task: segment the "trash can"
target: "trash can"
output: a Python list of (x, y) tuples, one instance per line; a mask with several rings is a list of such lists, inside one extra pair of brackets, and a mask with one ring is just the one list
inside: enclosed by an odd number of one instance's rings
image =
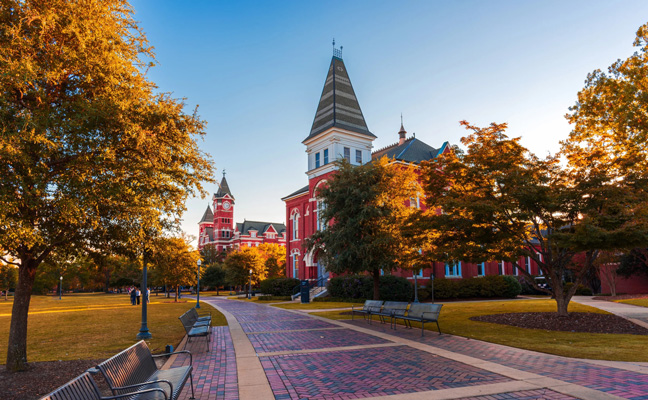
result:
[(310, 301), (309, 296), (310, 298), (310, 288), (309, 283), (306, 279), (301, 281), (300, 289), (301, 299), (301, 303), (309, 303)]

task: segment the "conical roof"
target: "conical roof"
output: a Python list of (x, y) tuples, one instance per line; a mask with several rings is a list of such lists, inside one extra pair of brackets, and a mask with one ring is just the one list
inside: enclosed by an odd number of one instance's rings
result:
[(304, 141), (312, 138), (324, 131), (332, 127), (337, 127), (365, 135), (373, 138), (377, 137), (369, 131), (348, 75), (346, 68), (342, 59), (335, 56), (332, 59), (312, 127), (309, 135)]
[(201, 223), (207, 222), (209, 223), (213, 223), (214, 217), (213, 213), (208, 203), (207, 208), (200, 222)]
[(224, 197), (227, 193), (231, 198), (235, 197), (232, 195), (225, 177), (224, 175), (219, 186), (219, 189), (215, 195), (216, 198)]

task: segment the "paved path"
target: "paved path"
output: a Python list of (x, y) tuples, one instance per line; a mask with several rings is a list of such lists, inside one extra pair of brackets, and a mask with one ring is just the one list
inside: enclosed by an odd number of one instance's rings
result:
[(646, 328), (648, 328), (648, 308), (633, 305), (602, 300), (596, 300), (591, 296), (573, 296), (572, 301), (600, 309), (622, 317)]
[[(220, 310), (227, 318), (230, 327), (215, 327), (211, 351), (206, 353), (203, 339), (196, 339), (187, 345), (194, 355), (196, 398), (204, 400), (225, 399), (257, 400), (274, 399), (358, 399), (416, 400), (421, 399), (520, 400), (617, 399), (648, 400), (648, 366), (638, 363), (609, 362), (563, 358), (429, 331), (422, 338), (419, 330), (400, 327), (394, 330), (377, 322), (369, 324), (361, 319), (340, 321), (327, 320), (298, 311), (291, 311), (249, 302), (207, 298), (207, 302)], [(190, 391), (185, 387), (184, 398), (189, 399)]]

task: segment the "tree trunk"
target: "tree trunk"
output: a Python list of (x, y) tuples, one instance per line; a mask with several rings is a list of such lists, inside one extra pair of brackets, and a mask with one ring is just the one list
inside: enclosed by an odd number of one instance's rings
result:
[(21, 258), (21, 264), (19, 268), (19, 278), (15, 293), (11, 319), (7, 352), (6, 369), (13, 372), (26, 370), (28, 366), (27, 361), (27, 333), (28, 313), (32, 290), (35, 278), (36, 268), (38, 264), (37, 260), (28, 256)]
[(176, 286), (175, 289), (175, 297), (174, 302), (178, 302), (179, 290), (179, 286)]
[(380, 270), (378, 269), (374, 269), (373, 272), (373, 300), (379, 300), (380, 298), (380, 292), (379, 294), (380, 286)]

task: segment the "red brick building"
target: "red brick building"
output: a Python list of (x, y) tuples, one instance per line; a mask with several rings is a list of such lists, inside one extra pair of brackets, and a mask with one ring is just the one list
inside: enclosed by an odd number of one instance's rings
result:
[(283, 223), (279, 223), (245, 220), (241, 223), (234, 224), (234, 217), (235, 199), (230, 190), (224, 173), (219, 189), (212, 199), (212, 206), (208, 205), (206, 210), (199, 224), (198, 246), (199, 250), (209, 243), (216, 246), (218, 251), (224, 251), (245, 246), (254, 247), (264, 243), (273, 243), (285, 246), (286, 242), (286, 228)]
[[(449, 150), (448, 142), (443, 142), (439, 148), (434, 148), (413, 136), (408, 138), (402, 123), (398, 135), (398, 142), (377, 151), (372, 152), (375, 135), (369, 131), (353, 88), (345, 65), (338, 50), (331, 61), (313, 123), (310, 132), (302, 142), (305, 146), (308, 159), (308, 184), (283, 198), (286, 205), (287, 236), (286, 240), (287, 276), (302, 279), (330, 278), (326, 267), (318, 261), (317, 256), (304, 250), (304, 239), (323, 227), (318, 214), (324, 205), (315, 195), (317, 189), (336, 171), (335, 160), (344, 158), (352, 164), (359, 165), (379, 157), (387, 156), (399, 162), (418, 165), (422, 161), (431, 159)], [(517, 275), (516, 270), (510, 263), (494, 262), (475, 264), (461, 262), (456, 265), (447, 265), (443, 263), (435, 263), (429, 268), (420, 271), (417, 277), (421, 279), (424, 285), (433, 272), (435, 276), (455, 279), (496, 274)], [(538, 269), (533, 260), (521, 258), (520, 262), (534, 275), (538, 275)], [(402, 270), (396, 274), (413, 280), (413, 272)], [(425, 207), (422, 199), (416, 199), (416, 207)]]

